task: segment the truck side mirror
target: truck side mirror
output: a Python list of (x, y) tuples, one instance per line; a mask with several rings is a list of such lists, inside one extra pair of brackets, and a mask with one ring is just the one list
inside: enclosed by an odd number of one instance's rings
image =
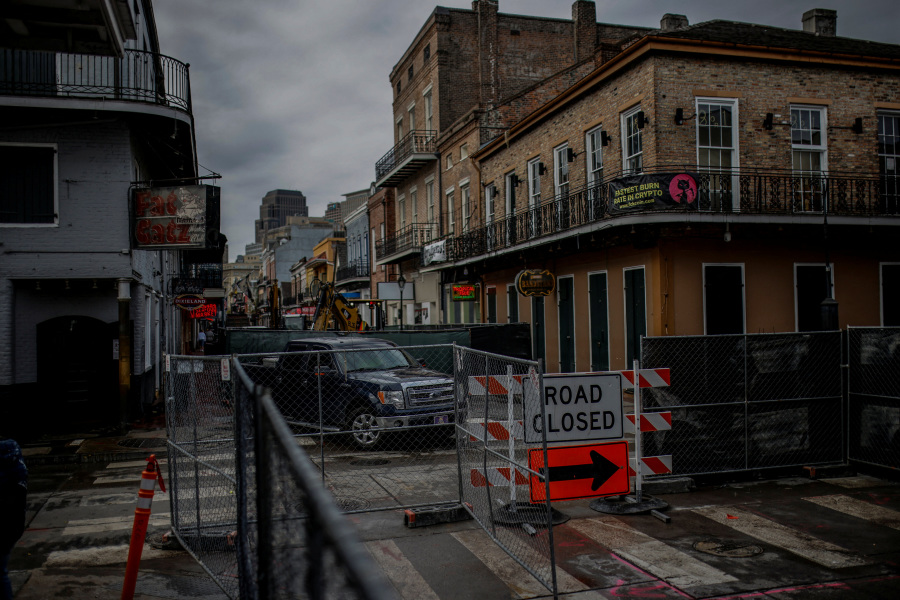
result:
[(417, 361), (421, 367), (427, 367), (426, 362), (424, 358), (416, 358)]

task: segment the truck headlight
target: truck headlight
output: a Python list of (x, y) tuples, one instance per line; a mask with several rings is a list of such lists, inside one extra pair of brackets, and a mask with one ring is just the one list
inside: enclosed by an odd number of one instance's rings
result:
[(392, 405), (397, 408), (401, 409), (404, 408), (404, 398), (403, 391), (378, 391), (378, 397), (382, 404), (387, 405)]

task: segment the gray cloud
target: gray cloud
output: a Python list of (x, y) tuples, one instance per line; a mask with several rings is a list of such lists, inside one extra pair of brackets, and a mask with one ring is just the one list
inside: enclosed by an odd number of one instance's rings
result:
[[(322, 216), (328, 202), (343, 200), (341, 194), (366, 188), (373, 179), (375, 162), (393, 145), (390, 72), (436, 5), (420, 0), (215, 0), (157, 0), (154, 7), (162, 53), (191, 64), (191, 84), (200, 163), (222, 175), (222, 227), (229, 239), (232, 260), (253, 238), (253, 220), (257, 218), (260, 198), (274, 188), (300, 189), (307, 196), (311, 215)], [(800, 29), (802, 12), (811, 8), (831, 8), (838, 11), (838, 35), (900, 44), (896, 0), (829, 0), (807, 4), (777, 0), (759, 0), (752, 2), (712, 2), (708, 0), (597, 0), (597, 21), (655, 27), (665, 12), (684, 14), (694, 23), (718, 18)], [(500, 12), (571, 19), (571, 0), (500, 0)], [(470, 0), (447, 0), (440, 5), (471, 9)]]

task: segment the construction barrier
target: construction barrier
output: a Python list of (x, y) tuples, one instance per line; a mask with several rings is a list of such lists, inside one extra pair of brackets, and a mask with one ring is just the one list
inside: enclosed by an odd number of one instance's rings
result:
[(125, 576), (120, 600), (130, 600), (134, 597), (139, 567), (146, 536), (157, 480), (162, 492), (166, 492), (164, 480), (154, 453), (146, 459), (148, 464), (142, 473), (141, 480), (127, 560)]

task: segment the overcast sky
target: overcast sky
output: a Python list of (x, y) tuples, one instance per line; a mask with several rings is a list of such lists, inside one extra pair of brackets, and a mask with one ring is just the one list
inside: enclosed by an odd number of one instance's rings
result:
[[(437, 4), (422, 0), (155, 0), (154, 9), (162, 53), (189, 63), (199, 163), (222, 176), (222, 229), (229, 239), (231, 261), (254, 241), (254, 220), (258, 217), (261, 198), (269, 189), (300, 189), (306, 196), (311, 216), (323, 216), (327, 203), (343, 200), (342, 194), (368, 188), (374, 177), (375, 162), (393, 146), (390, 72)], [(664, 13), (686, 14), (691, 24), (719, 18), (801, 30), (801, 14), (812, 7), (838, 10), (837, 35), (900, 44), (900, 7), (896, 0), (728, 0), (596, 0), (598, 22), (656, 27)], [(500, 0), (500, 12), (571, 19), (571, 0)], [(441, 7), (472, 8), (468, 0), (443, 0)]]

